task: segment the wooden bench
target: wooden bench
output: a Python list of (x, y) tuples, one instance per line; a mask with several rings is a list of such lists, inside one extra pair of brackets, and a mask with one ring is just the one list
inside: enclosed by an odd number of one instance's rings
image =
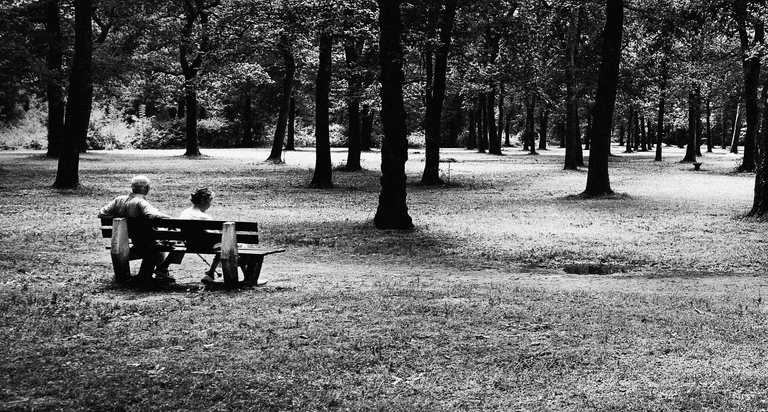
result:
[(257, 222), (246, 222), (202, 220), (120, 218), (101, 218), (102, 238), (111, 238), (110, 252), (114, 268), (116, 282), (121, 283), (130, 279), (130, 260), (150, 258), (146, 247), (143, 252), (133, 249), (134, 239), (141, 237), (143, 242), (149, 242), (153, 244), (151, 252), (178, 252), (215, 255), (220, 254), (225, 286), (237, 286), (241, 284), (238, 278), (238, 265), (243, 268), (244, 276), (243, 285), (257, 285), (264, 257), (271, 254), (285, 252), (285, 249), (269, 249), (259, 248), (258, 226)]

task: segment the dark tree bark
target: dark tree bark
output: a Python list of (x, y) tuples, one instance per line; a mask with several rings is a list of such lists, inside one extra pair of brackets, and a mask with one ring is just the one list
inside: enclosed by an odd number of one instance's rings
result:
[(491, 86), (490, 90), (487, 96), (486, 107), (487, 119), (486, 123), (488, 128), (488, 154), (499, 155), (502, 155), (501, 147), (501, 143), (498, 137), (498, 133), (496, 129), (495, 109), (496, 105), (495, 87)]
[(646, 152), (648, 149), (646, 130), (646, 124), (645, 117), (642, 115), (639, 116), (640, 132), (640, 138), (641, 144), (640, 151)]
[(362, 90), (362, 77), (359, 71), (358, 65), (359, 55), (357, 42), (353, 39), (347, 39), (344, 46), (347, 69), (349, 70), (347, 103), (348, 115), (348, 155), (345, 170), (352, 171), (361, 170), (361, 129), (360, 102)]
[(626, 121), (622, 120), (619, 125), (619, 129), (618, 144), (620, 146), (624, 146), (625, 144), (625, 137)]
[(557, 123), (556, 130), (557, 138), (559, 141), (559, 148), (563, 149), (566, 148), (565, 131), (565, 121), (561, 121)]
[(659, 87), (660, 91), (658, 107), (657, 128), (657, 143), (655, 155), (655, 161), (662, 161), (662, 149), (664, 133), (664, 119), (666, 107), (667, 82), (668, 80), (668, 61), (666, 55), (664, 56), (660, 64), (661, 66), (661, 75)]
[(570, 21), (566, 34), (565, 73), (566, 100), (565, 141), (565, 151), (564, 170), (578, 170), (577, 153), (577, 145), (580, 145), (577, 126), (578, 122), (577, 118), (578, 114), (575, 79), (574, 75), (575, 69), (575, 62), (578, 44), (578, 31), (579, 13), (578, 8), (571, 10)]
[(62, 73), (63, 55), (63, 37), (60, 22), (60, 0), (46, 0), (45, 5), (45, 26), (48, 38), (47, 68), (50, 74), (46, 88), (46, 95), (48, 102), (47, 141), (48, 139), (47, 157), (56, 158), (60, 156), (63, 138), (65, 109)]
[[(486, 134), (488, 154), (501, 155), (501, 143), (497, 133), (495, 116), (497, 88), (494, 79), (489, 79), (488, 84), (488, 92), (486, 96), (486, 104), (485, 111), (486, 115), (484, 125), (487, 130)], [(495, 61), (499, 53), (500, 47), (500, 35), (496, 33), (491, 24), (487, 24), (485, 36), (486, 50), (488, 51), (487, 62), (491, 62)]]
[(382, 188), (379, 198), (379, 203), (374, 220), (375, 226), (380, 229), (410, 229), (414, 227), (412, 220), (408, 213), (407, 203), (405, 163), (408, 159), (406, 114), (403, 96), (404, 75), (402, 66), (403, 62), (403, 52), (401, 40), (402, 28), (400, 13), (401, 0), (377, 0), (379, 5), (381, 86), (380, 94), (382, 102), (381, 116), (384, 135), (382, 146), (382, 176), (380, 181)]
[(512, 112), (511, 108), (509, 113), (507, 113), (507, 114), (504, 126), (504, 146), (506, 147), (510, 147), (512, 146), (510, 138), (512, 121)]
[(731, 145), (730, 153), (738, 154), (739, 150), (738, 149), (740, 138), (742, 127), (743, 129), (744, 116), (741, 109), (741, 105), (737, 104), (736, 116), (734, 122), (734, 128), (733, 126)]
[[(207, 35), (207, 29), (210, 9), (218, 5), (220, 0), (216, 0), (209, 5), (205, 5), (202, 0), (184, 0), (184, 23), (181, 33), (180, 53), (179, 54), (182, 71), (185, 80), (184, 87), (185, 91), (186, 115), (185, 127), (186, 139), (186, 147), (185, 156), (194, 157), (200, 155), (197, 128), (198, 113), (197, 94), (197, 79), (205, 56), (209, 49), (209, 43)], [(194, 27), (199, 18), (199, 20), (203, 35), (198, 43), (194, 38)], [(193, 45), (199, 43), (198, 51), (194, 52)]]
[[(707, 97), (705, 108), (706, 112), (706, 124), (707, 146), (707, 152), (712, 154), (714, 145), (713, 141), (711, 122), (711, 101), (709, 95)], [(765, 99), (768, 95), (765, 94), (767, 90), (763, 90), (764, 95), (763, 96), (763, 102)]]
[(275, 163), (282, 163), (282, 153), (289, 114), (291, 98), (293, 93), (294, 80), (296, 71), (296, 66), (290, 38), (286, 34), (282, 34), (280, 38), (280, 51), (284, 60), (285, 72), (282, 83), (282, 89), (281, 104), (274, 135), (272, 147), (269, 157), (265, 160)]
[(373, 111), (368, 104), (363, 104), (361, 111), (361, 151), (370, 151), (372, 147), (372, 136), (374, 115)]
[(75, 20), (75, 45), (69, 84), (64, 131), (64, 138), (58, 163), (57, 177), (52, 187), (62, 189), (77, 188), (79, 184), (79, 159), (80, 147), (85, 142), (90, 118), (93, 94), (92, 69), (93, 42), (92, 21), (93, 4), (91, 0), (75, 0), (74, 4)]
[(243, 112), (243, 132), (242, 147), (254, 147), (253, 131), (252, 126), (253, 121), (252, 98), (251, 92), (252, 86), (251, 82), (247, 81), (243, 93), (243, 101), (244, 105)]
[[(576, 97), (576, 105), (574, 109), (575, 113), (573, 117), (573, 128), (575, 135), (575, 154), (576, 160), (578, 167), (585, 167), (584, 156), (582, 144), (582, 136), (579, 113), (578, 109), (579, 105), (579, 101)], [(591, 136), (590, 139), (591, 142)]]
[(526, 99), (526, 127), (525, 138), (528, 143), (531, 155), (536, 155), (535, 130), (535, 119), (536, 97), (531, 94)]
[(692, 89), (689, 93), (688, 128), (686, 154), (681, 162), (687, 163), (688, 162), (696, 162), (696, 135), (698, 123), (697, 112), (696, 107), (697, 105), (695, 92)]
[(468, 135), (466, 145), (467, 150), (474, 150), (476, 146), (478, 140), (477, 136), (476, 119), (476, 111), (472, 106), (469, 111), (469, 117), (468, 124), (469, 122)]
[(592, 115), (590, 111), (587, 117), (587, 125), (585, 135), (584, 149), (586, 150), (590, 150), (591, 141), (592, 121)]
[[(757, 143), (757, 155), (756, 170), (753, 206), (747, 216), (762, 218), (768, 214), (768, 153), (765, 152), (768, 150), (768, 104), (764, 104), (762, 114), (762, 126), (759, 132)], [(768, 97), (768, 79), (764, 79), (762, 95), (763, 101)]]
[(316, 84), (315, 132), (316, 142), (316, 158), (314, 176), (309, 186), (315, 188), (332, 188), (332, 169), (330, 145), (329, 112), (330, 103), (329, 98), (331, 83), (331, 74), (333, 39), (331, 33), (325, 31), (320, 34), (319, 45), (319, 60)]
[(284, 150), (289, 151), (295, 151), (295, 128), (296, 106), (296, 101), (295, 96), (291, 96), (290, 103), (288, 118), (286, 144)]
[[(502, 135), (505, 128), (504, 103), (505, 97), (505, 90), (504, 83), (500, 80), (499, 85), (498, 111), (499, 112), (498, 119), (498, 134), (496, 138), (500, 145), (502, 140)], [(499, 153), (501, 153), (501, 148), (499, 148)]]
[(458, 139), (463, 127), (464, 120), (462, 110), (462, 99), (460, 94), (456, 94), (447, 99), (447, 106), (450, 113), (448, 123), (448, 138), (446, 144), (449, 147), (458, 147)]
[[(457, 8), (455, 0), (446, 0), (445, 8), (441, 16), (439, 42), (435, 55), (434, 68), (434, 74), (432, 78), (432, 85), (428, 84), (427, 91), (425, 122), (425, 166), (421, 181), (424, 185), (438, 185), (443, 183), (439, 176), (439, 169), (442, 111), (445, 98), (447, 69), (453, 25)], [(431, 61), (431, 56), (426, 57)]]
[(186, 106), (185, 99), (182, 97), (178, 99), (177, 104), (177, 118), (182, 119), (180, 118), (185, 118), (186, 114)]
[(594, 121), (587, 182), (586, 188), (582, 195), (590, 197), (612, 194), (608, 169), (608, 160), (610, 153), (610, 147), (612, 124), (618, 83), (621, 48), (621, 41), (623, 29), (623, 0), (606, 0), (606, 21), (602, 37), (601, 63), (593, 112)]
[[(745, 109), (746, 131), (743, 144), (744, 148), (742, 163), (738, 168), (738, 172), (751, 172), (755, 170), (755, 145), (759, 122), (759, 108), (758, 93), (761, 64), (762, 46), (764, 42), (764, 24), (759, 21), (754, 22), (751, 28), (748, 27), (746, 6), (748, 2), (744, 1), (739, 1), (734, 3), (742, 56), (742, 64), (744, 76), (744, 89)], [(749, 28), (754, 34), (751, 44), (748, 35)]]
[(549, 113), (548, 110), (543, 107), (540, 109), (539, 116), (539, 150), (547, 150), (547, 134)]
[(486, 101), (486, 94), (481, 92), (478, 96), (477, 109), (478, 114), (476, 119), (477, 123), (478, 137), (477, 143), (478, 153), (486, 153), (488, 143), (487, 130), (488, 132), (487, 123), (488, 118), (486, 112), (487, 108)]
[(630, 106), (629, 115), (627, 122), (627, 137), (625, 149), (624, 153), (633, 153), (635, 132), (635, 119), (636, 113), (633, 106)]

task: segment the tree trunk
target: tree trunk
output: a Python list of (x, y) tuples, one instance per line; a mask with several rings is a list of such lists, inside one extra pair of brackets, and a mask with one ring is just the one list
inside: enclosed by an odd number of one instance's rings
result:
[[(499, 84), (498, 112), (499, 113), (498, 120), (498, 134), (496, 138), (500, 145), (501, 144), (503, 131), (505, 126), (504, 107), (505, 93), (505, 89), (503, 81), (500, 81)], [(501, 149), (499, 149), (499, 153), (501, 153)]]
[[(709, 96), (707, 96), (706, 105), (706, 123), (707, 145), (707, 152), (712, 154), (714, 145), (712, 136), (711, 117), (712, 116), (711, 109), (711, 101)], [(764, 95), (763, 101), (765, 101), (765, 97), (768, 97), (768, 96)], [(763, 94), (767, 91), (763, 90)]]
[(295, 151), (295, 127), (296, 105), (296, 101), (295, 96), (291, 96), (290, 103), (288, 118), (286, 144), (284, 150), (289, 151)]
[(741, 132), (743, 125), (744, 116), (743, 116), (740, 104), (737, 104), (736, 119), (735, 117), (734, 124), (731, 145), (730, 153), (738, 154), (738, 148)]
[(79, 184), (79, 149), (86, 139), (89, 124), (93, 94), (92, 69), (93, 37), (91, 19), (93, 5), (91, 0), (75, 0), (74, 4), (75, 22), (75, 42), (69, 86), (64, 129), (64, 137), (58, 164), (57, 175), (53, 187), (61, 189), (77, 188)]
[(470, 107), (469, 112), (469, 121), (468, 119), (469, 124), (468, 135), (466, 145), (467, 150), (474, 150), (478, 139), (477, 137), (476, 118), (476, 110), (472, 107)]
[(531, 94), (526, 100), (526, 139), (529, 145), (530, 153), (532, 155), (536, 155), (535, 132), (535, 118), (536, 96)]
[(696, 162), (696, 132), (698, 120), (696, 117), (696, 102), (695, 93), (692, 89), (689, 93), (688, 127), (688, 135), (686, 153), (685, 157), (683, 158), (681, 162)]
[[(582, 143), (582, 137), (580, 123), (579, 113), (578, 109), (579, 105), (579, 100), (580, 99), (576, 98), (575, 103), (573, 119), (572, 119), (574, 123), (572, 127), (575, 134), (574, 139), (574, 145), (576, 161), (578, 167), (583, 167), (585, 166), (583, 150)], [(590, 139), (591, 142), (591, 136)]]
[(382, 188), (374, 221), (375, 226), (380, 229), (410, 229), (414, 227), (412, 220), (408, 213), (407, 203), (405, 163), (408, 159), (406, 114), (403, 96), (404, 75), (402, 66), (403, 62), (403, 52), (401, 40), (402, 28), (400, 13), (400, 0), (379, 0), (380, 50), (381, 116), (384, 135), (382, 146), (382, 176), (380, 181)]
[(333, 38), (330, 32), (323, 31), (320, 35), (319, 44), (319, 61), (316, 82), (316, 126), (315, 130), (316, 144), (316, 159), (314, 175), (309, 186), (315, 188), (332, 188), (332, 169), (330, 145), (329, 112), (329, 98), (331, 83), (331, 70), (332, 60)]
[(512, 118), (512, 110), (509, 110), (511, 111), (507, 114), (504, 126), (504, 146), (507, 147), (511, 147), (512, 145), (510, 139), (511, 130)]
[(184, 155), (193, 157), (201, 155), (199, 148), (199, 144), (197, 130), (197, 116), (198, 112), (197, 97), (197, 92), (194, 79), (194, 77), (189, 77), (185, 78), (185, 92), (186, 114), (185, 122), (186, 144), (186, 151)]
[(253, 131), (252, 127), (253, 119), (253, 112), (251, 91), (252, 85), (250, 81), (247, 81), (245, 87), (243, 98), (244, 107), (243, 110), (243, 132), (242, 147), (254, 147)]
[(347, 68), (350, 73), (348, 80), (348, 99), (347, 103), (348, 113), (348, 154), (346, 166), (346, 170), (353, 171), (361, 170), (361, 130), (360, 107), (360, 98), (362, 91), (362, 78), (358, 66), (359, 55), (356, 42), (352, 39), (347, 39), (344, 46)]
[(363, 104), (361, 112), (361, 151), (370, 151), (372, 147), (372, 142), (373, 120), (374, 115), (372, 110), (368, 104)]
[(477, 110), (478, 112), (477, 120), (478, 138), (478, 145), (477, 145), (479, 153), (484, 153), (486, 152), (488, 140), (487, 135), (487, 112), (486, 97), (485, 93), (480, 92), (478, 96)]
[[(764, 104), (762, 112), (762, 126), (759, 132), (757, 142), (757, 156), (753, 206), (748, 215), (754, 217), (765, 217), (768, 212), (768, 153), (765, 152), (768, 148), (768, 104)], [(768, 80), (763, 79), (762, 101), (765, 102), (768, 97)]]
[(633, 140), (635, 136), (635, 118), (636, 114), (633, 106), (630, 106), (629, 113), (629, 117), (627, 120), (627, 137), (625, 149), (624, 153), (633, 153), (634, 144)]
[(490, 91), (487, 96), (486, 106), (488, 133), (488, 154), (501, 155), (501, 144), (496, 128), (495, 110), (496, 106), (496, 93), (495, 86), (491, 85)]
[(621, 41), (623, 29), (623, 0), (607, 0), (606, 11), (606, 23), (604, 28), (602, 40), (601, 64), (600, 68), (593, 112), (593, 132), (586, 189), (582, 194), (589, 197), (612, 194), (608, 169), (608, 158), (610, 154), (611, 130), (618, 83), (621, 51)]
[(578, 43), (578, 32), (579, 12), (578, 8), (571, 10), (570, 23), (567, 30), (565, 61), (566, 109), (565, 132), (565, 149), (564, 170), (578, 170), (577, 154), (578, 136), (577, 123), (578, 109), (576, 95), (575, 76), (574, 78), (576, 51)]
[(662, 57), (661, 66), (661, 77), (659, 86), (660, 92), (658, 106), (657, 129), (657, 143), (655, 155), (655, 161), (662, 161), (662, 149), (664, 133), (664, 119), (666, 107), (666, 99), (668, 75), (668, 62), (666, 57)]
[[(747, 18), (746, 1), (735, 2), (735, 13), (737, 21), (742, 55), (742, 64), (744, 76), (744, 89), (746, 132), (743, 144), (744, 148), (742, 163), (738, 168), (738, 172), (751, 172), (755, 170), (755, 145), (759, 122), (759, 108), (758, 93), (761, 64), (762, 49), (764, 41), (764, 26), (762, 22), (754, 22), (754, 28), (747, 28)], [(752, 44), (749, 42), (748, 29), (753, 32)]]
[(542, 107), (539, 113), (539, 150), (547, 150), (547, 139), (548, 119), (549, 115), (548, 110)]
[(282, 153), (289, 114), (291, 98), (293, 93), (293, 87), (296, 68), (295, 60), (293, 54), (291, 40), (286, 34), (282, 34), (280, 38), (280, 51), (284, 60), (285, 72), (282, 83), (282, 94), (280, 104), (281, 104), (274, 135), (273, 142), (270, 154), (266, 160), (275, 163), (282, 163)]
[(591, 111), (590, 111), (587, 116), (587, 125), (585, 135), (584, 149), (586, 150), (590, 150), (591, 140), (592, 118)]
[(428, 89), (425, 118), (425, 133), (426, 153), (425, 166), (421, 181), (425, 185), (436, 185), (444, 183), (439, 176), (439, 167), (442, 113), (443, 104), (445, 99), (447, 67), (453, 26), (456, 12), (456, 0), (447, 0), (440, 24), (439, 44), (435, 53), (434, 72), (432, 79), (431, 90)]
[[(179, 52), (180, 63), (185, 81), (184, 87), (185, 91), (186, 115), (185, 129), (186, 135), (186, 149), (185, 156), (195, 157), (200, 155), (197, 128), (198, 113), (197, 94), (197, 79), (209, 46), (207, 37), (208, 13), (203, 5), (197, 2), (188, 1), (184, 3), (185, 15), (185, 22), (181, 31), (181, 42), (179, 46)], [(193, 38), (195, 24), (199, 17), (201, 28), (201, 40)], [(190, 60), (193, 44), (199, 44), (199, 49), (196, 53), (194, 59)]]
[(45, 26), (48, 37), (47, 67), (51, 75), (46, 86), (46, 95), (48, 102), (47, 141), (48, 139), (47, 157), (56, 158), (60, 156), (63, 138), (65, 107), (63, 90), (62, 86), (63, 40), (60, 23), (60, 15), (59, 0), (47, 0), (45, 4)]

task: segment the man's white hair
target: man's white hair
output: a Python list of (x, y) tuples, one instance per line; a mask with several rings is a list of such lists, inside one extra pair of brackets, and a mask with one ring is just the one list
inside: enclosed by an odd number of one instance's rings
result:
[(131, 179), (131, 187), (133, 193), (140, 193), (146, 188), (150, 185), (150, 179), (143, 175), (137, 175)]

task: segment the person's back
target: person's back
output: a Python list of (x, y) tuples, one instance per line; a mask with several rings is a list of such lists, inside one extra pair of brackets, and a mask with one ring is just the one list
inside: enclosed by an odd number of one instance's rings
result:
[[(146, 176), (138, 175), (131, 180), (131, 194), (118, 196), (100, 210), (98, 214), (98, 218), (127, 218), (131, 220), (128, 226), (129, 235), (133, 242), (133, 249), (136, 255), (145, 257), (152, 253), (151, 268), (149, 267), (150, 260), (147, 260), (147, 264), (142, 263), (142, 267), (138, 276), (150, 277), (155, 265), (163, 260), (165, 256), (156, 250), (156, 242), (152, 235), (150, 220), (161, 218), (171, 218), (166, 214), (161, 212), (144, 198), (150, 190), (150, 182)], [(173, 279), (167, 276), (160, 276), (167, 280)]]

